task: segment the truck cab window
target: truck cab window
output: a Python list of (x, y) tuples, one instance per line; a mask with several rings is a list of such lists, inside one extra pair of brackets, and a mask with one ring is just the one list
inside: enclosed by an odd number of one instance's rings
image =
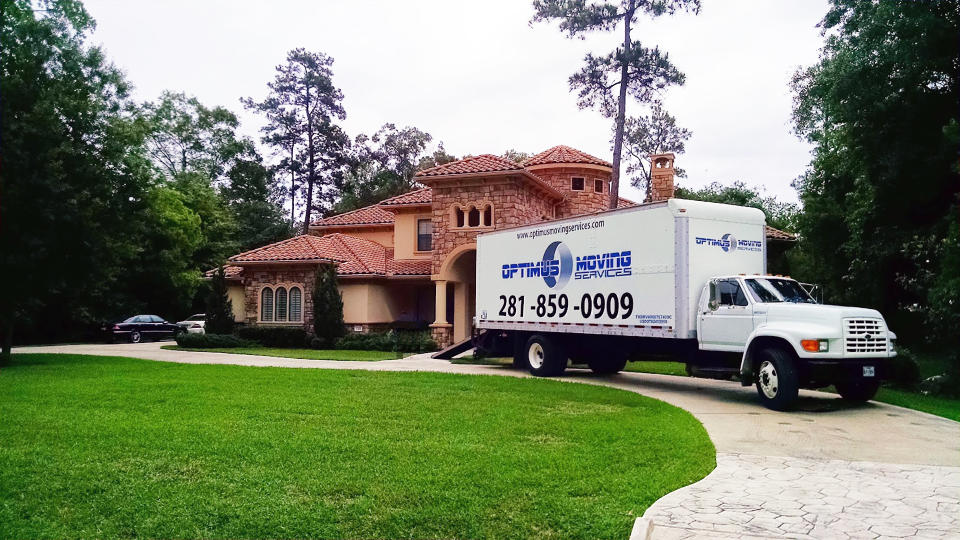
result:
[(744, 292), (736, 280), (723, 280), (718, 283), (720, 295), (720, 305), (737, 306), (747, 306), (748, 302)]
[(757, 301), (765, 303), (779, 303), (783, 302), (794, 303), (817, 303), (797, 282), (790, 279), (762, 278), (746, 279), (747, 285)]

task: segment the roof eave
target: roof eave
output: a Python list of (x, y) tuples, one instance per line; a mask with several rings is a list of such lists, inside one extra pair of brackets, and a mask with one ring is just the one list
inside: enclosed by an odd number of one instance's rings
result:
[(550, 186), (544, 181), (530, 172), (524, 169), (510, 169), (505, 170), (476, 173), (463, 173), (423, 176), (420, 181), (428, 185), (427, 182), (431, 180), (458, 180), (471, 178), (521, 175), (533, 181), (535, 185), (548, 194), (561, 201), (564, 197), (561, 192)]

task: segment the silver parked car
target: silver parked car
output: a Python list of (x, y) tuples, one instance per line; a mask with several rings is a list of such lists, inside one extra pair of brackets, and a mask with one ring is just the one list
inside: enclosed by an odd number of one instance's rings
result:
[(176, 324), (188, 333), (205, 334), (205, 314), (194, 314), (186, 319), (177, 323)]

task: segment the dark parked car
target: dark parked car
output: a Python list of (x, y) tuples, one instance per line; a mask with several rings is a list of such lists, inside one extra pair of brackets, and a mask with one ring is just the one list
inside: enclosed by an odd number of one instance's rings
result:
[(184, 329), (155, 315), (138, 315), (104, 328), (113, 341), (126, 340), (132, 343), (139, 343), (145, 340), (154, 340), (173, 337)]

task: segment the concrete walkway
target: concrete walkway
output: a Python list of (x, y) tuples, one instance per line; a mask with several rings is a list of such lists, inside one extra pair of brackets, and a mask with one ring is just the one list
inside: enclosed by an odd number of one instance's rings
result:
[[(828, 393), (802, 391), (798, 409), (788, 413), (768, 411), (757, 402), (754, 388), (722, 381), (633, 373), (602, 377), (580, 370), (570, 370), (562, 380), (615, 387), (653, 397), (687, 410), (703, 423), (717, 450), (718, 469), (699, 482), (665, 496), (648, 509), (643, 518), (652, 521), (651, 538), (719, 538), (762, 537), (807, 538), (960, 538), (960, 424), (927, 414), (878, 403), (851, 405)], [(162, 350), (161, 343), (45, 346), (14, 349), (15, 353), (39, 352), (122, 356), (167, 362), (331, 369), (358, 369), (380, 371), (422, 371), (526, 377), (526, 372), (495, 366), (458, 365), (421, 355), (381, 362), (318, 361), (229, 354)]]

